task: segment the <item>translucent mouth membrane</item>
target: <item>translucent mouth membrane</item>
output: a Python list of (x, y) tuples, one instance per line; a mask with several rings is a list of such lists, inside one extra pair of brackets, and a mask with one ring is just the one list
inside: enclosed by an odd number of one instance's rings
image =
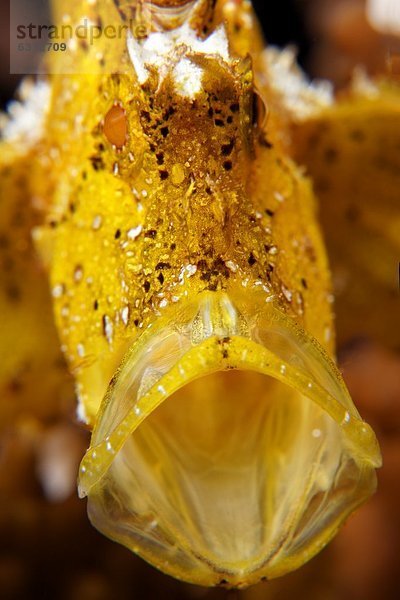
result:
[(183, 307), (172, 310), (151, 327), (131, 346), (110, 384), (93, 433), (91, 446), (81, 464), (79, 487), (81, 497), (88, 496), (88, 515), (97, 529), (131, 549), (164, 572), (196, 584), (244, 587), (264, 578), (277, 577), (302, 565), (331, 539), (344, 519), (376, 489), (375, 469), (380, 465), (380, 452), (372, 429), (361, 419), (350, 398), (338, 370), (320, 345), (261, 295), (244, 296), (205, 292)]

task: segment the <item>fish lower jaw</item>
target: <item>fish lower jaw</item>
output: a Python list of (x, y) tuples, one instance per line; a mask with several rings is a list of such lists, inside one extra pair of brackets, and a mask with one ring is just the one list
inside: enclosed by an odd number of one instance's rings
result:
[(286, 317), (265, 310), (258, 324), (246, 315), (246, 306), (218, 296), (204, 300), (218, 303), (180, 316), (189, 326), (158, 327), (127, 354), (107, 395), (92, 440), (92, 445), (82, 463), (80, 475), (81, 496), (88, 495), (88, 513), (93, 524), (106, 535), (130, 548), (159, 569), (180, 579), (207, 586), (247, 587), (263, 578), (277, 577), (302, 565), (330, 540), (343, 520), (375, 490), (375, 469), (379, 461), (372, 430), (362, 422), (346, 396), (338, 397), (343, 383), (334, 381), (335, 372), (318, 345), (306, 346), (307, 336), (286, 325)]

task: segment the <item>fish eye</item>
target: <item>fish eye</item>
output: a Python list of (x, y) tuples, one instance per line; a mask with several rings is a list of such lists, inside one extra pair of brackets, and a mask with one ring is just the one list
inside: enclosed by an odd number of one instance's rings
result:
[(104, 120), (103, 131), (105, 136), (110, 143), (118, 149), (120, 149), (125, 145), (127, 138), (127, 123), (126, 112), (120, 103), (115, 103), (105, 116)]

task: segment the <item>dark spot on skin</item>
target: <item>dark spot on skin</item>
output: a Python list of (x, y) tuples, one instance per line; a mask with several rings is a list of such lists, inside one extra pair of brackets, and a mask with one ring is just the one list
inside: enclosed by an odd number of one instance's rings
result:
[(324, 152), (324, 160), (329, 164), (336, 162), (336, 161), (338, 157), (338, 153), (336, 149), (334, 148), (326, 148)]
[(99, 304), (97, 299), (96, 299), (93, 304), (93, 307), (95, 311), (97, 311), (99, 307)]
[(157, 233), (157, 231), (153, 229), (149, 230), (148, 230), (144, 233), (144, 237), (154, 239), (156, 237)]
[(164, 162), (164, 156), (163, 152), (158, 152), (156, 155), (156, 157), (158, 165), (162, 165)]
[(21, 292), (17, 285), (11, 285), (6, 288), (6, 292), (8, 299), (12, 302), (18, 302), (21, 298)]
[(212, 193), (212, 191), (210, 187), (206, 187), (206, 188), (205, 190), (208, 195), (211, 195)]
[(301, 283), (304, 289), (308, 289), (308, 285), (306, 280), (303, 278), (301, 278)]
[(266, 269), (266, 273), (268, 281), (271, 282), (271, 275), (274, 270), (274, 265), (270, 263), (268, 263)]
[(226, 359), (228, 358), (229, 354), (227, 350), (225, 349), (223, 349), (222, 353), (222, 357)]
[(121, 230), (119, 229), (117, 229), (114, 235), (115, 240), (116, 239), (119, 239), (121, 236)]
[(227, 123), (230, 124), (233, 122), (233, 117), (229, 115), (226, 120), (227, 120)]
[(76, 205), (74, 203), (70, 203), (69, 205), (69, 209), (72, 215), (73, 214), (76, 212)]
[(15, 377), (10, 380), (8, 384), (8, 388), (11, 393), (17, 394), (21, 392), (23, 388), (23, 384), (20, 378), (16, 377)]
[(105, 168), (103, 167), (105, 166), (103, 160), (100, 156), (91, 156), (90, 159), (92, 166), (95, 171), (99, 171)]
[(169, 172), (165, 170), (160, 170), (160, 176), (161, 180), (166, 180), (169, 176)]
[(149, 281), (145, 281), (143, 285), (143, 287), (146, 293), (148, 293), (150, 289), (150, 283)]
[(221, 579), (218, 584), (218, 585), (223, 586), (228, 584), (228, 581), (225, 579)]
[(197, 269), (203, 272), (207, 270), (208, 266), (207, 261), (203, 259), (200, 259), (197, 263)]
[(162, 270), (171, 268), (171, 267), (170, 263), (166, 262), (160, 262), (156, 265), (155, 269), (158, 270)]
[(214, 283), (210, 283), (207, 289), (210, 291), (216, 291), (218, 287), (218, 286), (217, 282), (212, 282)]
[(159, 273), (158, 277), (157, 277), (161, 285), (163, 285), (164, 281), (164, 275), (161, 273)]
[(161, 134), (165, 139), (168, 136), (169, 132), (169, 127), (165, 126), (160, 129)]
[(209, 108), (207, 113), (210, 118), (212, 118), (214, 115), (214, 111), (212, 107)]
[(320, 178), (316, 180), (315, 184), (315, 188), (317, 192), (322, 193), (329, 191), (330, 187), (330, 183), (328, 179), (324, 178)]
[(135, 319), (134, 321), (134, 325), (137, 327), (138, 327), (140, 323), (139, 319)]
[(268, 140), (264, 132), (262, 131), (261, 131), (258, 137), (258, 140), (260, 145), (269, 149), (271, 149), (273, 148), (273, 144)]
[(88, 172), (84, 171), (82, 173), (82, 178), (85, 182), (87, 179), (87, 173)]
[(257, 260), (252, 252), (251, 252), (248, 259), (248, 263), (251, 267), (252, 266), (257, 262)]
[(355, 222), (359, 219), (360, 215), (360, 211), (358, 207), (353, 205), (350, 205), (347, 209), (345, 215), (346, 219), (350, 222), (354, 223)]
[(223, 144), (221, 147), (221, 152), (223, 156), (229, 156), (232, 152), (234, 147), (235, 141), (233, 138), (228, 144)]
[(273, 217), (274, 215), (274, 211), (270, 210), (271, 209), (266, 209), (265, 212), (268, 216)]
[(354, 141), (359, 143), (365, 141), (366, 137), (364, 132), (362, 130), (356, 129), (350, 132), (350, 138)]
[(176, 112), (175, 108), (172, 106), (170, 106), (166, 111), (164, 115), (164, 119), (167, 120)]
[(231, 112), (236, 113), (238, 112), (240, 108), (239, 103), (232, 103), (230, 106), (230, 108)]
[(149, 112), (144, 110), (143, 109), (140, 113), (141, 118), (148, 123), (152, 122), (151, 121), (151, 116)]
[(221, 119), (216, 119), (215, 118), (214, 123), (217, 127), (223, 127), (225, 124), (223, 120)]
[(224, 161), (223, 164), (223, 168), (228, 171), (230, 171), (232, 168), (232, 161), (228, 160), (229, 161)]
[(202, 273), (201, 277), (199, 278), (203, 281), (209, 281), (211, 278), (211, 272), (209, 271)]
[(170, 246), (171, 251), (172, 250), (175, 250), (176, 248), (176, 244), (174, 243), (173, 242)]

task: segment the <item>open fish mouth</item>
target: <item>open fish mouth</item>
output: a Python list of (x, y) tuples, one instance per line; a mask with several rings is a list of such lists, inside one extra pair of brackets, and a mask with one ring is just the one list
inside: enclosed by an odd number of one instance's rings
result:
[(262, 296), (220, 292), (203, 292), (191, 303), (170, 310), (133, 343), (112, 380), (102, 405), (89, 449), (81, 464), (79, 488), (81, 497), (88, 496), (88, 516), (97, 529), (136, 552), (153, 565), (178, 578), (202, 585), (246, 586), (265, 578), (277, 577), (302, 565), (331, 539), (344, 519), (376, 489), (375, 468), (380, 465), (379, 449), (372, 429), (361, 419), (348, 394), (340, 374), (320, 344)]

